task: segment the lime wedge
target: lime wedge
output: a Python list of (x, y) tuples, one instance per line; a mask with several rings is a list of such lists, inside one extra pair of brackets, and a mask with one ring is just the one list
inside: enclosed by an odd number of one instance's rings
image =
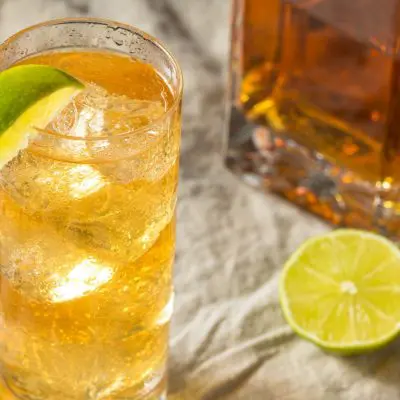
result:
[(19, 151), (27, 146), (29, 140), (36, 133), (32, 127), (45, 128), (60, 110), (67, 106), (73, 96), (83, 89), (83, 84), (71, 76), (57, 69), (42, 65), (24, 65), (8, 69), (0, 73), (0, 168), (17, 155)]
[(380, 347), (395, 337), (400, 332), (400, 250), (390, 241), (376, 234), (358, 230), (342, 229), (308, 240), (289, 258), (284, 267), (280, 282), (280, 301), (285, 318), (296, 333), (327, 350), (348, 354), (357, 353)]

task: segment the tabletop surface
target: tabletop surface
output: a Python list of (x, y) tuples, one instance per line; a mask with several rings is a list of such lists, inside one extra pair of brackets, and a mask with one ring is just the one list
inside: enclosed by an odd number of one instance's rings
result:
[(329, 356), (293, 335), (281, 316), (277, 298), (277, 281), (282, 264), (291, 252), (306, 238), (329, 229), (325, 224), (275, 196), (257, 192), (243, 185), (222, 166), (221, 151), (226, 73), (229, 44), (229, 0), (0, 0), (0, 40), (28, 25), (52, 18), (70, 16), (88, 16), (105, 17), (132, 24), (162, 39), (175, 54), (183, 67), (185, 80), (184, 118), (177, 251), (175, 274), (176, 304), (171, 337), (170, 380), (171, 399), (240, 400), (400, 400), (400, 347), (398, 342), (370, 355), (350, 358)]

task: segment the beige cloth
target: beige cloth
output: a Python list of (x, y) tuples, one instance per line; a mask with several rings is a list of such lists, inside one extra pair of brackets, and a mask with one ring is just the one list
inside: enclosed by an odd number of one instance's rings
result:
[(241, 185), (215, 163), (206, 178), (187, 180), (183, 183), (179, 216), (178, 257), (176, 270), (177, 304), (172, 337), (171, 378), (171, 390), (180, 393), (185, 387), (189, 392), (184, 399), (225, 400), (400, 400), (400, 354), (398, 342), (370, 355), (346, 358), (329, 355), (294, 335), (283, 320), (278, 303), (277, 284), (282, 264), (290, 253), (307, 237), (327, 230), (326, 226), (277, 198), (263, 195)]
[(176, 54), (184, 70), (186, 83), (180, 196), (176, 272), (176, 309), (172, 326), (170, 372), (171, 399), (210, 400), (400, 400), (400, 346), (398, 341), (374, 354), (350, 358), (331, 356), (293, 335), (282, 318), (277, 297), (277, 283), (282, 264), (288, 256), (305, 238), (329, 229), (326, 225), (273, 195), (264, 195), (245, 186), (223, 169), (220, 154), (223, 129), (223, 102), (226, 84), (225, 71), (228, 50), (229, 0), (0, 0), (0, 39), (28, 24), (54, 17), (78, 15), (102, 16), (134, 24), (163, 39)]

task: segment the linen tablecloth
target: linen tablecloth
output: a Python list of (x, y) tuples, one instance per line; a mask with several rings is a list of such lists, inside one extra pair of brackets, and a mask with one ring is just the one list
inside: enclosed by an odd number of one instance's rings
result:
[(175, 273), (176, 305), (172, 326), (170, 366), (169, 370), (171, 399), (240, 400), (400, 400), (400, 345), (398, 341), (378, 352), (364, 356), (345, 358), (328, 355), (294, 335), (282, 318), (277, 299), (277, 284), (282, 265), (290, 253), (306, 238), (331, 229), (320, 221), (271, 194), (265, 195), (246, 187), (224, 169), (220, 153), (223, 133), (223, 117), (229, 37), (229, 0), (0, 0), (0, 39), (30, 24), (51, 18), (80, 15), (105, 17), (136, 25), (163, 40), (178, 57), (185, 73), (185, 91), (181, 181), (178, 214), (178, 241)]

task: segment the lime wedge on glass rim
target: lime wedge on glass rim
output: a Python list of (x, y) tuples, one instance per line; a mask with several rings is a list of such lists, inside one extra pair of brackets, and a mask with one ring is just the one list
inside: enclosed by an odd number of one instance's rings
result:
[(280, 300), (284, 316), (294, 331), (304, 338), (327, 350), (343, 354), (359, 353), (381, 347), (399, 334), (400, 330), (400, 251), (397, 246), (384, 237), (368, 232), (349, 229), (340, 229), (327, 234), (309, 239), (286, 261), (280, 281)]
[(0, 72), (0, 168), (17, 155), (19, 151), (27, 146), (29, 140), (35, 133), (34, 127), (43, 129), (48, 125), (58, 112), (65, 108), (72, 98), (84, 88), (83, 84), (73, 77), (64, 72), (49, 66), (41, 65), (25, 65), (13, 67)]

